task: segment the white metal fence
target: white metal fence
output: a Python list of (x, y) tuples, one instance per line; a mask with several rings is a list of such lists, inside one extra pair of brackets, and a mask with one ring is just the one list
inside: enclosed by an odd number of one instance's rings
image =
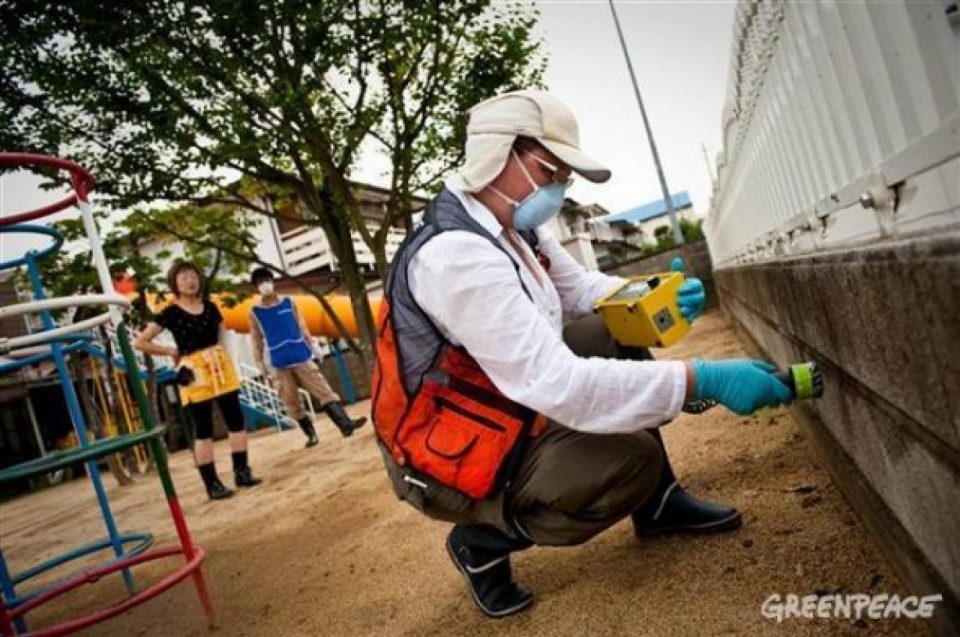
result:
[[(273, 419), (278, 429), (282, 431), (282, 423), (287, 422), (293, 427), (298, 425), (287, 413), (278, 392), (269, 380), (263, 377), (258, 369), (246, 364), (240, 364), (241, 377), (240, 400)], [(313, 423), (316, 419), (316, 414), (309, 393), (298, 387), (298, 394), (306, 412)]]
[(742, 1), (737, 10), (723, 136), (724, 144), (706, 230), (715, 266), (733, 265), (960, 222), (960, 22), (955, 1), (935, 0), (786, 2), (774, 0)]

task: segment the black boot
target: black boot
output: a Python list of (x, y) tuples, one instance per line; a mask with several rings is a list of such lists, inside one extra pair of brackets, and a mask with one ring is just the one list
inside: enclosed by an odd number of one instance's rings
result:
[(531, 542), (515, 540), (492, 526), (480, 525), (463, 526), (458, 525), (453, 528), (446, 541), (446, 547), (451, 560), (464, 577), (474, 601), (483, 613), (492, 618), (501, 618), (522, 611), (533, 603), (533, 594), (513, 581), (509, 553), (531, 547)]
[(324, 405), (323, 409), (333, 423), (340, 431), (343, 437), (347, 437), (352, 435), (353, 431), (367, 422), (367, 417), (362, 417), (355, 420), (351, 419), (344, 409), (340, 402), (335, 401)]
[(246, 451), (231, 453), (233, 464), (235, 483), (237, 487), (253, 487), (261, 483), (262, 480), (253, 476), (252, 471), (248, 464), (247, 455)]
[(304, 416), (297, 422), (307, 438), (307, 441), (305, 445), (306, 448), (312, 447), (318, 444), (317, 434), (312, 419), (308, 416)]
[(225, 486), (220, 480), (216, 472), (215, 466), (213, 462), (198, 466), (198, 470), (204, 483), (209, 499), (214, 500), (226, 499), (234, 495), (234, 491)]
[(659, 444), (664, 454), (664, 466), (658, 486), (649, 500), (631, 514), (636, 534), (642, 536), (671, 532), (699, 533), (703, 534), (729, 531), (740, 527), (742, 522), (740, 512), (732, 507), (699, 499), (687, 493), (678, 483), (671, 467), (659, 430), (649, 430)]

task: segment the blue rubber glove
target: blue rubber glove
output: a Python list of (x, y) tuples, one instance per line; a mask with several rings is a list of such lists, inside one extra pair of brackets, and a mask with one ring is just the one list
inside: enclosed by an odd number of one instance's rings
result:
[[(698, 278), (690, 277), (685, 280), (679, 287), (677, 301), (679, 311), (682, 316), (691, 322), (703, 314), (706, 299), (704, 286)], [(671, 263), (671, 271), (683, 273), (684, 265), (682, 258), (676, 256)]]
[(735, 359), (731, 360), (714, 361), (694, 360), (693, 365), (696, 377), (696, 386), (695, 399), (700, 400), (714, 400), (740, 415), (749, 415), (762, 407), (775, 406), (791, 401), (793, 397), (792, 390), (772, 375), (778, 369), (768, 362), (748, 359)]

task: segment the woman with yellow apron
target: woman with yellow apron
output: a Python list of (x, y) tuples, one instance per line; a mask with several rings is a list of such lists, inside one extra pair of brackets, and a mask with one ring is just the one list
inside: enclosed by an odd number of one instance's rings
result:
[[(225, 499), (235, 493), (221, 482), (215, 469), (213, 451), (213, 402), (217, 404), (228, 429), (236, 487), (254, 487), (262, 481), (254, 477), (248, 463), (247, 450), (247, 436), (239, 400), (239, 383), (234, 366), (225, 348), (221, 345), (222, 317), (217, 306), (207, 299), (203, 275), (195, 264), (186, 261), (176, 263), (168, 272), (167, 281), (174, 298), (173, 302), (157, 314), (137, 338), (135, 346), (144, 353), (172, 357), (180, 369), (180, 397), (191, 416), (196, 428), (194, 451), (196, 463), (210, 499)], [(152, 342), (165, 328), (170, 331), (176, 343), (176, 349)]]

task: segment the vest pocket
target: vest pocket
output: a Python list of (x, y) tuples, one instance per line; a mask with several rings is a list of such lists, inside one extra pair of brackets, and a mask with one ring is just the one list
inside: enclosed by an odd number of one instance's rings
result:
[(469, 427), (457, 422), (454, 417), (444, 420), (442, 416), (438, 415), (432, 425), (425, 441), (426, 448), (433, 453), (449, 460), (455, 460), (467, 454), (477, 442), (479, 435), (470, 431)]
[[(463, 397), (456, 401), (445, 396), (436, 396), (434, 400), (435, 410), (423, 444), (430, 457), (424, 468), (443, 482), (474, 498), (481, 499), (488, 495), (503, 459), (513, 442), (513, 437), (509, 436), (507, 423), (496, 422), (494, 416), (480, 412), (489, 410)], [(497, 413), (500, 419), (512, 421), (511, 417)]]
[(436, 397), (437, 412), (426, 438), (425, 443), (428, 450), (448, 460), (457, 460), (467, 455), (480, 440), (482, 436), (494, 435), (498, 438), (506, 431), (505, 427), (480, 414), (475, 413), (443, 397)]

